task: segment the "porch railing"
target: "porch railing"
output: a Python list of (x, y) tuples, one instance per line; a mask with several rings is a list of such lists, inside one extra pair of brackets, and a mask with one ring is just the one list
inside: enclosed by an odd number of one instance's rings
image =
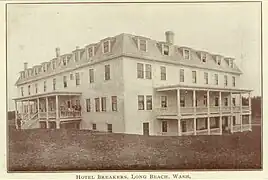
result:
[(180, 113), (181, 112), (182, 115), (190, 114), (193, 114), (194, 112), (194, 107), (181, 107), (180, 111), (181, 109)]
[(232, 129), (232, 132), (240, 132), (241, 130), (241, 125), (239, 123), (238, 125), (234, 125)]
[(177, 115), (177, 107), (171, 106), (173, 107), (166, 107), (160, 108), (156, 108), (156, 113), (157, 115), (170, 116), (175, 115), (173, 116)]
[(208, 129), (203, 129), (205, 130), (197, 130), (196, 133), (198, 135), (208, 135)]
[(77, 117), (81, 117), (81, 111), (60, 111), (60, 118), (66, 118)]
[(194, 131), (188, 131), (184, 132), (181, 132), (182, 137), (183, 136), (194, 135)]
[(245, 124), (243, 125), (242, 126), (242, 131), (247, 131), (251, 130), (251, 125), (249, 124)]
[(241, 108), (240, 106), (233, 106), (235, 107), (231, 107), (233, 108), (233, 112), (240, 112)]
[(208, 107), (196, 107), (196, 112), (197, 114), (206, 113), (208, 112)]
[(242, 106), (242, 110), (245, 111), (249, 111), (250, 110), (249, 106)]
[(231, 112), (231, 107), (229, 106), (222, 106), (222, 111), (223, 113), (227, 113)]
[(220, 111), (220, 107), (218, 106), (211, 106), (210, 109), (210, 113), (219, 113)]

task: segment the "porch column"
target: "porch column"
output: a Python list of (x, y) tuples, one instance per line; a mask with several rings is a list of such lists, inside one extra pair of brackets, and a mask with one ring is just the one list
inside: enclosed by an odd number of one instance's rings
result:
[(233, 132), (233, 116), (229, 116), (230, 120), (229, 119), (230, 125), (230, 130), (232, 134)]
[(220, 134), (222, 134), (222, 93), (223, 92), (219, 91), (219, 109), (220, 113), (219, 122)]
[(30, 101), (28, 99), (28, 120), (30, 117)]
[(231, 115), (233, 115), (233, 109), (232, 96), (232, 92), (230, 92), (230, 103), (231, 111)]
[(48, 125), (49, 114), (48, 111), (48, 97), (46, 97), (46, 127), (49, 128)]
[(222, 134), (222, 116), (220, 114), (219, 120), (220, 134)]
[(196, 132), (196, 118), (192, 119), (194, 120), (194, 135), (198, 134)]
[(240, 132), (244, 131), (243, 130), (243, 124), (242, 119), (243, 115), (242, 117), (243, 110), (243, 106), (242, 97), (242, 93), (240, 93), (240, 117), (239, 115), (240, 119), (240, 123), (241, 121), (240, 126)]
[(39, 113), (40, 105), (39, 98), (37, 98), (37, 111), (38, 115), (37, 113), (38, 120), (39, 119), (39, 115), (40, 111)]
[(59, 108), (58, 103), (59, 105), (58, 100), (58, 95), (56, 95), (56, 128), (59, 129), (60, 127), (60, 123), (59, 112)]
[(210, 112), (210, 92), (211, 91), (207, 90), (207, 104), (208, 112), (207, 110), (209, 116)]
[(208, 131), (208, 135), (210, 135), (210, 117), (207, 117), (207, 124), (208, 128), (207, 126)]
[(18, 116), (17, 105), (17, 101), (15, 99), (15, 126), (17, 130), (18, 128), (17, 122)]
[(177, 89), (177, 111), (178, 113), (177, 114), (180, 118), (181, 113), (180, 109), (181, 111), (180, 106), (180, 89)]
[(178, 136), (181, 136), (181, 120), (179, 116), (178, 119)]
[(194, 114), (196, 114), (196, 90), (193, 90), (193, 102)]
[(250, 111), (249, 118), (249, 128), (250, 126), (249, 130), (252, 131), (252, 117), (251, 104), (251, 92), (249, 92), (249, 113)]

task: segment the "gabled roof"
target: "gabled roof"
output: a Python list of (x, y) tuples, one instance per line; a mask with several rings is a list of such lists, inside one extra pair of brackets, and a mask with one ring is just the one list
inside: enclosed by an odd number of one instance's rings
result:
[[(139, 36), (128, 34), (123, 33), (116, 36), (102, 39), (100, 42), (86, 45), (85, 48), (78, 48), (74, 50), (70, 53), (66, 53), (57, 58), (54, 58), (47, 62), (51, 62), (52, 60), (56, 60), (56, 69), (52, 70), (51, 68), (46, 72), (23, 79), (19, 78), (16, 83), (16, 85), (38, 78), (42, 78), (48, 75), (56, 74), (64, 70), (72, 69), (91, 62), (91, 61), (99, 61), (99, 60), (111, 57), (124, 56), (132, 56), (136, 58), (142, 58), (157, 60), (165, 62), (177, 63), (182, 65), (210, 69), (212, 70), (228, 72), (240, 74), (242, 73), (238, 67), (234, 64), (234, 68), (230, 68), (226, 60), (222, 60), (221, 67), (217, 64), (215, 59), (215, 55), (205, 51), (201, 51), (193, 49), (189, 47), (175, 45), (171, 45), (165, 42), (153, 40), (147, 37)], [(142, 39), (146, 40), (147, 44), (147, 52), (141, 51), (138, 48), (137, 39)], [(106, 40), (110, 40), (111, 44), (110, 43), (111, 50), (110, 52), (103, 54), (102, 49), (102, 42)], [(87, 56), (87, 48), (91, 46), (95, 46), (95, 52), (94, 57), (92, 57), (90, 62)], [(161, 45), (163, 44), (169, 45), (170, 56), (166, 56), (162, 54)], [(190, 50), (190, 60), (184, 59), (182, 50), (186, 48)], [(61, 65), (63, 55), (70, 58), (69, 63), (65, 66)], [(78, 51), (81, 52), (80, 57), (80, 61), (76, 62), (74, 60), (74, 53)], [(206, 54), (207, 61), (204, 63), (201, 59), (199, 53), (201, 52)], [(41, 66), (39, 65), (35, 65), (34, 67)]]

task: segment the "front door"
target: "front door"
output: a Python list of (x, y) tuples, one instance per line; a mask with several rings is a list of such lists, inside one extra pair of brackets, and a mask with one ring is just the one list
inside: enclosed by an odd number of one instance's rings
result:
[(143, 135), (149, 135), (149, 123), (143, 123)]

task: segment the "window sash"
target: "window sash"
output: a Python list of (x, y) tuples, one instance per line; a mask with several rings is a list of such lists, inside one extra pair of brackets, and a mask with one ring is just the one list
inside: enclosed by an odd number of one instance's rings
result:
[(89, 47), (88, 50), (88, 57), (93, 57), (94, 55), (94, 48), (93, 47)]
[(76, 85), (80, 85), (80, 74), (79, 73), (75, 73)]
[(117, 111), (117, 96), (113, 96), (111, 97), (112, 101), (112, 111)]
[(146, 109), (148, 110), (152, 110), (152, 97), (153, 96), (149, 95), (147, 96), (146, 97)]
[(167, 45), (163, 45), (163, 54), (165, 55), (169, 55), (169, 46)]
[(91, 104), (89, 103), (91, 103), (90, 100), (91, 99), (86, 99), (86, 108), (87, 112), (90, 112), (91, 110)]
[(105, 80), (110, 80), (110, 65), (105, 65)]
[(112, 132), (112, 124), (107, 124), (107, 128), (108, 132)]
[(95, 110), (96, 112), (100, 112), (100, 102), (99, 98), (95, 98)]
[(197, 81), (196, 71), (192, 71), (192, 82), (194, 83), (198, 82)]
[(139, 42), (139, 48), (141, 51), (145, 51), (146, 53), (147, 49), (147, 45), (146, 40), (144, 40), (140, 39)]
[(106, 97), (101, 97), (101, 109), (102, 111), (106, 111)]
[(138, 95), (138, 110), (144, 110), (144, 96), (142, 95)]
[(105, 41), (103, 44), (103, 53), (108, 53), (109, 51), (109, 41)]
[(21, 87), (21, 96), (24, 96), (24, 89), (25, 88)]
[(94, 69), (89, 69), (89, 82), (92, 83), (94, 82)]
[(43, 86), (44, 84), (43, 88), (44, 86), (44, 92), (46, 92), (46, 82), (45, 80)]
[(166, 67), (162, 66), (160, 67), (161, 71), (161, 80), (166, 80)]
[(162, 121), (162, 132), (167, 132), (167, 121)]
[(208, 73), (206, 71), (204, 74), (205, 84), (208, 84)]
[(224, 77), (224, 85), (227, 86), (228, 84), (228, 79), (226, 75)]
[(167, 106), (167, 96), (161, 96), (161, 108), (166, 108)]
[(145, 67), (146, 70), (145, 71), (146, 79), (151, 79), (152, 77), (152, 71), (151, 73), (152, 69), (152, 68), (150, 64), (146, 64)]
[(92, 129), (95, 130), (97, 129), (97, 127), (95, 123), (92, 124)]
[(219, 81), (218, 83), (218, 74), (216, 74), (214, 75), (215, 81), (215, 85), (218, 85)]
[(141, 63), (137, 63), (137, 78), (142, 78), (143, 80), (144, 76), (144, 65)]
[(234, 88), (236, 84), (235, 77), (232, 77), (232, 82)]
[(188, 50), (184, 50), (184, 58), (189, 60), (190, 58), (190, 51)]

